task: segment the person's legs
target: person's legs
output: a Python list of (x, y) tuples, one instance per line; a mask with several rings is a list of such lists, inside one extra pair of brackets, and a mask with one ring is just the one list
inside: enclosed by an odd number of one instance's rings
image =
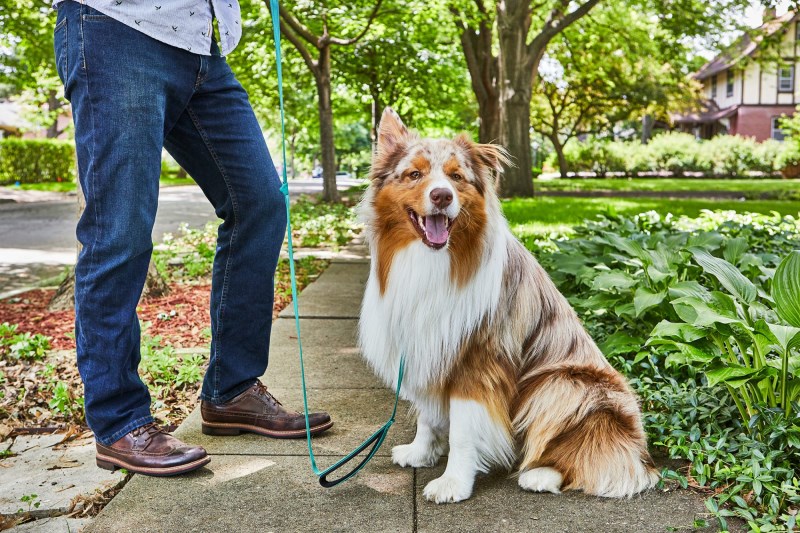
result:
[(165, 147), (201, 187), (223, 221), (219, 229), (213, 271), (211, 305), (212, 339), (210, 364), (204, 380), (201, 398), (216, 403), (224, 403), (252, 386), (267, 368), (274, 290), (274, 274), (286, 226), (286, 215), (280, 180), (245, 92), (222, 57), (213, 56), (208, 59), (208, 69), (180, 118), (166, 138)]
[(76, 268), (76, 337), (78, 365), (85, 387), (86, 418), (100, 445), (110, 445), (133, 430), (152, 422), (149, 391), (138, 376), (140, 332), (136, 308), (144, 283), (152, 249), (151, 233), (157, 206), (161, 156), (165, 132), (170, 129), (192, 94), (200, 58), (156, 41), (76, 1), (60, 3), (55, 42), (59, 74), (65, 86), (65, 95), (72, 103), (80, 181), (87, 204), (78, 224), (77, 237), (83, 246)]
[[(222, 57), (212, 56), (191, 100), (165, 141), (165, 146), (175, 158), (200, 185), (223, 221), (219, 229), (213, 273), (211, 306), (212, 340), (210, 364), (203, 383), (201, 409), (204, 433), (214, 435), (234, 435), (246, 430), (271, 437), (288, 438), (305, 436), (305, 418), (300, 413), (282, 407), (258, 380), (267, 368), (273, 304), (274, 274), (286, 226), (285, 200), (280, 188), (281, 184), (258, 123), (245, 92)], [(312, 434), (322, 433), (333, 425), (327, 413), (310, 413), (309, 418)]]

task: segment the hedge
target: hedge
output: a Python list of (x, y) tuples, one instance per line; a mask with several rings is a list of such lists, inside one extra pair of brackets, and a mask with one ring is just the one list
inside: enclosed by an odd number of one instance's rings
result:
[(35, 183), (65, 181), (75, 181), (75, 150), (72, 142), (50, 139), (23, 139), (10, 137), (0, 140), (0, 183)]
[(658, 172), (669, 172), (678, 175), (697, 172), (712, 175), (735, 177), (754, 172), (762, 173), (767, 176), (780, 174), (786, 169), (800, 164), (800, 150), (795, 142), (788, 140), (784, 142), (769, 140), (759, 143), (748, 137), (724, 135), (703, 141), (697, 140), (691, 134), (670, 132), (656, 136), (646, 145), (636, 142), (613, 141), (591, 138), (584, 141), (573, 141), (566, 145), (564, 153), (569, 172), (592, 172), (602, 176), (608, 173), (622, 173), (630, 175)]

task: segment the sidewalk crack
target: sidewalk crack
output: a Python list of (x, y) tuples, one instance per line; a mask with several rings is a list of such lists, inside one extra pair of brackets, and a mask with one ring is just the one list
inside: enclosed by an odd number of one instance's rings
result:
[(418, 529), (418, 521), (417, 498), (417, 468), (413, 468), (412, 481), (412, 532), (417, 533)]

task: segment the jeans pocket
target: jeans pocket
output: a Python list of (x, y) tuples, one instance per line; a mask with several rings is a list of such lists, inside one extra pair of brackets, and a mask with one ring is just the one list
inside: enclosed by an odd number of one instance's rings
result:
[(57, 73), (63, 85), (66, 85), (66, 77), (68, 70), (67, 58), (68, 38), (68, 20), (64, 13), (59, 12), (59, 18), (54, 29), (54, 50)]

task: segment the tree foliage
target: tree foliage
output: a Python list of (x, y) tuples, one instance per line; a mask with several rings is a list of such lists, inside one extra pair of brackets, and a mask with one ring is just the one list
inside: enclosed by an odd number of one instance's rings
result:
[(563, 156), (563, 146), (578, 135), (593, 134), (613, 134), (613, 129), (620, 124), (641, 119), (648, 114), (667, 121), (669, 111), (696, 97), (698, 87), (687, 76), (683, 68), (689, 57), (687, 46), (663, 45), (669, 38), (668, 32), (659, 27), (658, 20), (643, 10), (626, 2), (609, 2), (599, 6), (590, 14), (554, 39), (541, 63), (539, 79), (535, 87), (531, 107), (532, 127), (550, 140), (557, 154), (561, 173), (565, 175), (567, 170)]
[(54, 60), (53, 31), (56, 16), (48, 0), (18, 0), (12, 3), (0, 3), (0, 85), (4, 86), (7, 94), (20, 97), (22, 101), (29, 104), (29, 119), (33, 122), (45, 126), (48, 131), (48, 137), (56, 137), (60, 132), (57, 126), (57, 119), (64, 111), (65, 102), (60, 81), (56, 72)]

